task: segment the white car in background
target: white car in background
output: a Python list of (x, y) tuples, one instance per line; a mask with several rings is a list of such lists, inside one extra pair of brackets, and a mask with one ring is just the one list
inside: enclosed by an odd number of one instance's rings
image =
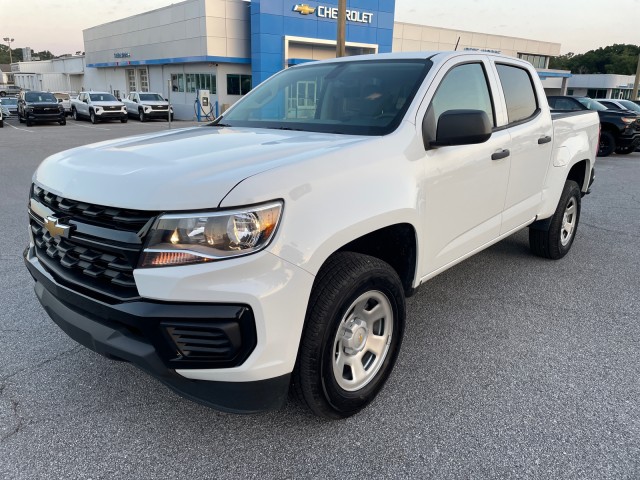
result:
[(4, 111), (5, 118), (7, 117), (16, 116), (18, 108), (17, 105), (17, 98), (13, 97), (4, 97), (0, 99), (0, 104)]
[(91, 123), (95, 124), (103, 120), (115, 119), (119, 119), (122, 123), (126, 123), (128, 119), (126, 106), (109, 92), (81, 92), (77, 99), (71, 100), (71, 113), (74, 119), (77, 120), (82, 117), (90, 118)]
[(65, 92), (52, 92), (60, 104), (64, 107), (66, 116), (71, 115), (71, 97), (69, 93)]
[(167, 100), (163, 98), (161, 94), (150, 92), (131, 92), (122, 101), (127, 108), (127, 112), (129, 116), (133, 116), (142, 122), (151, 119), (156, 118), (168, 120), (169, 110), (173, 121), (173, 109)]

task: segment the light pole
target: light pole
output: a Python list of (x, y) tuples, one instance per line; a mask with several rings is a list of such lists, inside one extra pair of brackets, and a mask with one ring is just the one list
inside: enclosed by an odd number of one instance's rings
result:
[(14, 40), (14, 38), (6, 37), (4, 37), (3, 40), (8, 43), (10, 58), (10, 64), (12, 63), (12, 59), (11, 44)]

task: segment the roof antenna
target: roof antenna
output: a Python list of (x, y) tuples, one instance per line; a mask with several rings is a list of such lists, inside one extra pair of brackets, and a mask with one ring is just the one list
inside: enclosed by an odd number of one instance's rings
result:
[(461, 37), (459, 36), (456, 43), (454, 50), (454, 51), (458, 51), (457, 50), (459, 43)]

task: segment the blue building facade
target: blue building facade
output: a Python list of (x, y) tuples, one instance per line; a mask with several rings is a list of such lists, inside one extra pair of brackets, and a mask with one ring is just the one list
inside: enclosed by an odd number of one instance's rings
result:
[[(337, 33), (337, 20), (338, 0), (333, 0), (298, 2), (294, 0), (252, 0), (250, 4), (251, 60), (253, 86), (286, 67), (320, 58), (306, 53), (314, 50), (335, 48)], [(347, 0), (346, 44), (351, 53), (385, 53), (392, 52), (395, 0)]]

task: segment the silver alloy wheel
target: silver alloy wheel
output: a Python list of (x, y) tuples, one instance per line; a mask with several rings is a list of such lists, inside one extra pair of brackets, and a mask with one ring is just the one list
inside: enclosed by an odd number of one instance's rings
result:
[(362, 294), (351, 304), (338, 327), (333, 346), (333, 371), (336, 382), (344, 390), (353, 392), (361, 389), (374, 379), (381, 367), (388, 353), (393, 331), (393, 311), (389, 299), (380, 291), (371, 290)]
[(562, 245), (566, 247), (570, 242), (573, 236), (575, 230), (577, 217), (577, 205), (575, 197), (571, 197), (568, 203), (563, 216), (562, 225), (560, 235), (560, 241)]

